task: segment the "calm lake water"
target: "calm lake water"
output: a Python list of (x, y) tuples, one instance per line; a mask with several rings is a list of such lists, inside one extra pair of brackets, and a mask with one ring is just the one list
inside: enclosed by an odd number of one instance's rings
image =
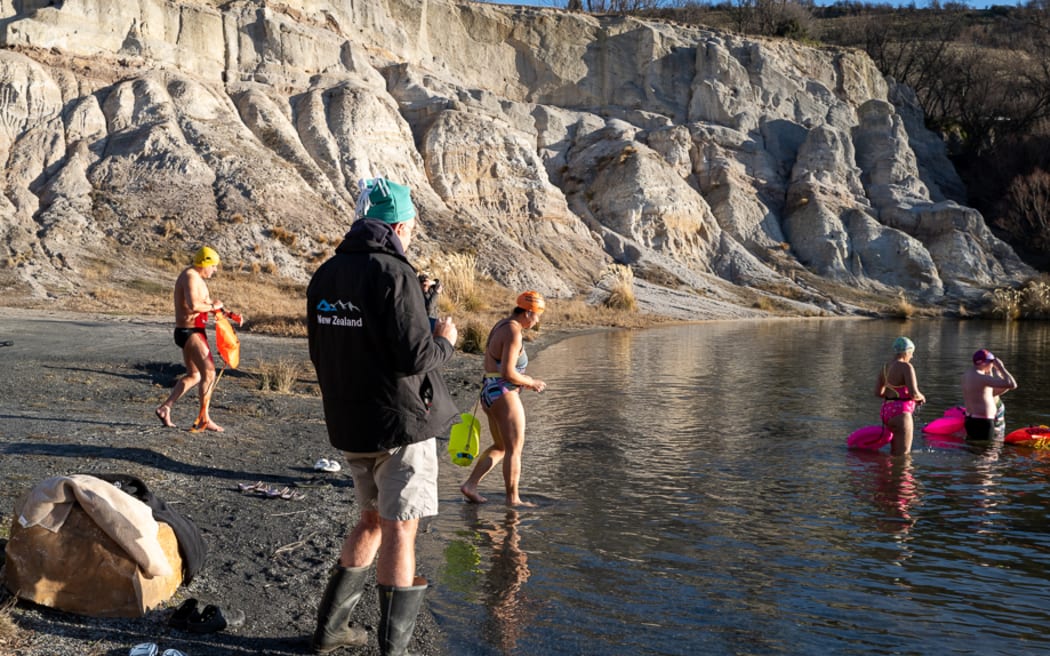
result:
[(844, 439), (855, 428), (879, 422), (873, 381), (897, 334), (908, 334), (918, 346), (913, 362), (928, 402), (916, 416), (920, 426), (960, 403), (959, 378), (976, 348), (987, 347), (1003, 360), (1022, 386), (1005, 396), (1008, 429), (1050, 422), (1050, 324), (989, 322), (815, 320), (714, 323), (632, 332), (604, 332), (567, 339), (533, 356), (529, 371), (549, 383), (546, 393), (524, 395), (529, 420), (522, 493), (540, 507), (514, 512), (503, 507), (502, 480), (497, 471), (481, 484), (489, 505), (463, 504), (456, 488), (468, 471), (443, 462), (441, 511), (420, 554), (422, 568), (435, 580), (429, 598), (456, 655), (488, 654), (1023, 654), (1050, 653), (1050, 452), (1006, 446), (984, 450), (928, 442), (917, 433), (912, 458), (894, 462), (887, 453), (851, 452)]

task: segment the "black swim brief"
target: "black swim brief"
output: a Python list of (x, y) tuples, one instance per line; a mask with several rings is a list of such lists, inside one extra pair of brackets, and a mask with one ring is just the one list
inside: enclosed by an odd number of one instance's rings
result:
[(992, 418), (984, 418), (967, 416), (964, 421), (964, 424), (967, 440), (976, 441), (990, 441), (994, 439), (996, 435), (995, 426), (995, 420)]
[(180, 349), (185, 347), (191, 335), (198, 333), (203, 336), (207, 335), (205, 329), (201, 328), (186, 328), (176, 327), (174, 330), (174, 339), (175, 343)]

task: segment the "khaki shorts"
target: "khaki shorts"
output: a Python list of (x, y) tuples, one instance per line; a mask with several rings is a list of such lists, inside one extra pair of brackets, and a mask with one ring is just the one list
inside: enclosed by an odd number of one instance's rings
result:
[(438, 508), (438, 493), (437, 489), (438, 465), (435, 438), (385, 451), (370, 453), (345, 453), (354, 483), (356, 497), (362, 511), (376, 510), (383, 519), (402, 521), (437, 515)]

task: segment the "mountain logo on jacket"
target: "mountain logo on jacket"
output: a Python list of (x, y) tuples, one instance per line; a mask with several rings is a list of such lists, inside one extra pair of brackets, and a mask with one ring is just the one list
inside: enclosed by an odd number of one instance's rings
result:
[(318, 312), (317, 321), (319, 325), (326, 325), (356, 327), (363, 327), (363, 318), (350, 318), (346, 316), (337, 316), (352, 312), (361, 312), (359, 308), (349, 301), (338, 300), (333, 303), (325, 299), (321, 299), (316, 306), (316, 311)]
[(360, 312), (360, 309), (351, 302), (339, 300), (333, 303), (330, 302), (325, 299), (321, 299), (316, 306), (316, 311), (324, 313), (334, 313), (340, 310), (345, 310), (355, 312)]

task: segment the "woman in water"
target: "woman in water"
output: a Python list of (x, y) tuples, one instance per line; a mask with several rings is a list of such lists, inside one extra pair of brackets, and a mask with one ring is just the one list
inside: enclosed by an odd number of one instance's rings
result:
[(893, 344), (895, 356), (884, 365), (879, 374), (875, 394), (884, 399), (881, 411), (881, 418), (885, 426), (893, 432), (891, 451), (893, 455), (901, 455), (910, 452), (913, 434), (913, 414), (917, 406), (925, 402), (925, 398), (918, 389), (916, 374), (911, 362), (915, 347), (911, 340), (903, 336), (897, 338)]
[(480, 455), (468, 479), (460, 488), (463, 495), (472, 502), (483, 503), (488, 500), (479, 494), (477, 489), (480, 481), (502, 460), (507, 506), (532, 506), (521, 501), (518, 488), (525, 431), (525, 412), (518, 392), (522, 387), (541, 392), (547, 387), (543, 381), (526, 375), (525, 370), (528, 360), (523, 344), (522, 331), (537, 326), (546, 303), (538, 292), (527, 291), (518, 296), (516, 306), (511, 314), (495, 324), (488, 337), (484, 358), (485, 373), (482, 382), (480, 400), (486, 414), (494, 443)]

